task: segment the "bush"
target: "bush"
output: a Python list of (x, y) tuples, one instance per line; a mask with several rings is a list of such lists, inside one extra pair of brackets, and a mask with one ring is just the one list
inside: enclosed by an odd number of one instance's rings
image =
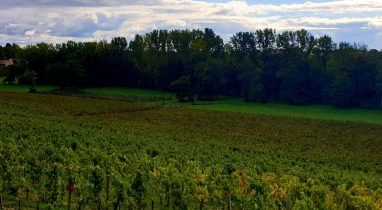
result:
[(9, 71), (9, 68), (7, 67), (0, 67), (0, 77), (6, 77)]
[(185, 99), (187, 96), (187, 101), (190, 101), (191, 97), (193, 100), (193, 95), (191, 87), (191, 84), (188, 77), (184, 76), (181, 77), (181, 78), (175, 81), (170, 84), (170, 89), (176, 92), (176, 95), (179, 101), (182, 102), (186, 102), (186, 99)]

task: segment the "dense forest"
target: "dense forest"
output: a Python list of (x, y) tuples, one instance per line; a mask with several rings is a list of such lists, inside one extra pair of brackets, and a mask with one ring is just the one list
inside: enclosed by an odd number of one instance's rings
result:
[(23, 84), (55, 85), (65, 88), (108, 86), (133, 87), (174, 91), (180, 100), (189, 100), (195, 95), (200, 100), (216, 100), (218, 95), (241, 96), (247, 101), (268, 102), (283, 102), (296, 105), (316, 103), (323, 104), (332, 104), (339, 107), (360, 107), (376, 108), (382, 106), (382, 51), (371, 49), (362, 44), (342, 42), (335, 44), (330, 36), (315, 37), (306, 30), (278, 32), (268, 28), (251, 32), (239, 32), (233, 35), (227, 43), (211, 29), (203, 30), (155, 30), (144, 35), (137, 35), (129, 42), (125, 37), (115, 37), (111, 41), (103, 40), (96, 42), (79, 42), (71, 41), (61, 44), (40, 43), (23, 47), (16, 44), (8, 44), (4, 47), (0, 46), (0, 59), (14, 58), (15, 64), (9, 67), (4, 82), (9, 83), (17, 82)]

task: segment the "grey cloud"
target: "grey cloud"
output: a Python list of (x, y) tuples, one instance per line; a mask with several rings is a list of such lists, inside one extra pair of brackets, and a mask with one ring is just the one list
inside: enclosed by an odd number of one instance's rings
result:
[(221, 8), (217, 10), (212, 13), (214, 15), (228, 15), (231, 11), (232, 13), (232, 9), (230, 8)]
[(3, 8), (11, 8), (42, 7), (108, 7), (112, 6), (133, 5), (155, 5), (160, 1), (154, 0), (9, 0), (2, 4)]

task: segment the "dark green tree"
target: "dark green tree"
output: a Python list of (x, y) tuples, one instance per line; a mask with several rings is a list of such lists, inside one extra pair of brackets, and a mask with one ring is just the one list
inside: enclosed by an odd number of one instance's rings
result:
[(317, 46), (314, 50), (314, 53), (322, 63), (323, 71), (326, 72), (327, 66), (331, 53), (335, 50), (336, 46), (334, 42), (333, 44), (332, 38), (326, 35), (325, 36), (319, 37), (317, 41)]
[(221, 59), (212, 59), (213, 58), (210, 59), (204, 63), (202, 63), (196, 68), (195, 72), (195, 76), (198, 82), (196, 87), (196, 91), (198, 98), (198, 100), (215, 100), (217, 97), (219, 95), (222, 83), (222, 75), (224, 74), (225, 68), (224, 61)]
[(18, 78), (23, 75), (27, 68), (26, 63), (24, 62), (14, 62), (14, 64), (9, 66), (8, 67), (8, 72), (3, 82), (6, 83), (10, 84), (15, 83)]
[[(296, 105), (300, 105), (309, 103), (311, 95), (312, 95), (310, 87), (310, 68), (309, 63), (305, 62), (301, 63), (297, 62), (291, 64), (283, 70), (279, 71), (277, 76), (281, 81), (279, 99), (287, 103)], [(315, 79), (320, 79), (318, 78), (312, 78)]]
[(4, 60), (5, 58), (4, 49), (2, 45), (0, 45), (0, 60)]
[(5, 59), (9, 59), (13, 58), (12, 55), (12, 45), (9, 43), (7, 43), (4, 48), (4, 57)]
[(188, 101), (184, 98), (188, 98), (192, 99), (193, 97), (193, 90), (192, 90), (190, 81), (189, 81), (188, 77), (184, 76), (182, 76), (182, 77), (175, 81), (170, 84), (170, 89), (176, 92), (176, 96), (179, 101), (181, 102), (185, 102)]
[[(49, 63), (55, 62), (56, 57), (57, 53), (56, 48), (51, 44), (43, 43), (39, 43), (35, 45), (28, 45), (20, 52), (20, 56), (28, 62), (27, 64), (27, 68), (29, 69), (33, 69), (37, 74), (39, 79), (38, 78), (38, 83), (42, 84), (47, 82), (46, 80), (45, 73), (45, 69)], [(59, 48), (58, 48), (58, 50), (63, 50)]]
[(220, 36), (216, 35), (214, 31), (212, 29), (206, 28), (205, 28), (203, 36), (203, 40), (206, 44), (205, 48), (208, 55), (206, 56), (209, 56), (213, 58), (222, 58), (223, 55), (224, 57), (224, 45), (223, 40)]
[(70, 88), (74, 87), (74, 86), (79, 84), (84, 80), (85, 76), (85, 72), (81, 65), (78, 61), (71, 60), (65, 63), (59, 63), (49, 64), (46, 69), (46, 73), (49, 80), (52, 85), (56, 85), (60, 87), (61, 89)]
[(260, 29), (255, 31), (257, 32), (255, 33), (256, 39), (256, 43), (257, 47), (262, 53), (264, 61), (265, 61), (271, 52), (275, 49), (276, 45), (276, 32), (274, 29), (266, 28), (262, 30)]
[(238, 32), (230, 38), (230, 49), (232, 50), (231, 55), (232, 55), (241, 62), (243, 62), (247, 56), (248, 57), (253, 61), (257, 58), (255, 58), (257, 52), (255, 38), (255, 34), (252, 32)]
[(377, 92), (376, 99), (376, 103), (381, 109), (382, 107), (382, 51), (378, 52), (379, 51), (373, 53), (377, 53), (373, 55), (377, 57), (376, 59), (375, 57), (377, 67), (376, 84), (376, 94)]
[[(360, 44), (351, 44), (346, 42), (334, 43), (329, 35), (315, 38), (307, 30), (287, 31), (277, 34), (275, 30), (267, 28), (253, 32), (239, 32), (234, 34), (226, 44), (212, 29), (207, 28), (203, 30), (154, 30), (143, 35), (137, 35), (128, 45), (126, 37), (115, 37), (109, 42), (105, 40), (98, 42), (80, 42), (70, 41), (60, 44), (39, 43), (21, 48), (16, 44), (8, 44), (0, 48), (0, 59), (14, 58), (15, 64), (7, 74), (5, 81), (11, 83), (18, 79), (22, 83), (25, 69), (33, 69), (37, 74), (39, 84), (56, 84), (63, 88), (77, 85), (81, 82), (85, 86), (122, 86), (169, 90), (170, 84), (186, 76), (194, 93), (201, 99), (215, 99), (218, 94), (234, 96), (244, 96), (246, 101), (282, 101), (293, 104), (323, 103), (332, 105), (334, 90), (341, 90), (339, 84), (348, 85), (339, 75), (345, 74), (350, 81), (353, 93), (351, 104), (355, 106), (379, 106), (380, 98), (380, 79), (382, 52), (375, 50), (368, 50), (367, 46)], [(26, 65), (22, 67), (16, 61), (25, 61)]]
[(257, 87), (254, 91), (254, 100), (262, 102), (265, 102), (269, 100), (278, 100), (279, 85), (276, 75), (282, 65), (280, 59), (282, 54), (277, 53), (276, 44), (276, 31), (273, 29), (267, 28), (262, 30), (256, 30), (256, 41), (257, 47), (261, 52), (261, 71), (260, 77), (257, 82)]
[(127, 38), (121, 37), (114, 37), (111, 41), (112, 54), (113, 56), (112, 58), (115, 60), (122, 60), (127, 50), (128, 43), (126, 39)]
[(354, 93), (354, 89), (351, 81), (346, 73), (341, 73), (340, 71), (335, 77), (330, 87), (330, 102), (335, 106), (342, 108), (350, 108), (355, 106), (356, 104), (354, 98), (355, 97)]
[(30, 89), (29, 92), (32, 93), (38, 92), (37, 91), (35, 87), (35, 86), (37, 82), (38, 76), (37, 78), (37, 73), (33, 71), (26, 70), (23, 75), (18, 78), (18, 83), (21, 84), (28, 85)]
[(240, 65), (241, 73), (239, 77), (242, 84), (242, 93), (244, 97), (244, 101), (249, 102), (249, 101), (253, 101), (255, 100), (253, 96), (254, 95), (258, 95), (258, 93), (262, 91), (261, 90), (262, 87), (260, 83), (258, 83), (258, 76), (261, 72), (251, 60), (249, 57), (246, 57), (243, 63)]

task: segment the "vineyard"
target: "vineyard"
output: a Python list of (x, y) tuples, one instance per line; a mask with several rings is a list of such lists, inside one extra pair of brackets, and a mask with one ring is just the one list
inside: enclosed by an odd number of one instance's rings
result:
[(382, 209), (382, 125), (376, 124), (262, 115), (204, 110), (118, 101), (43, 94), (0, 93), (0, 206), (4, 209), (215, 209)]

